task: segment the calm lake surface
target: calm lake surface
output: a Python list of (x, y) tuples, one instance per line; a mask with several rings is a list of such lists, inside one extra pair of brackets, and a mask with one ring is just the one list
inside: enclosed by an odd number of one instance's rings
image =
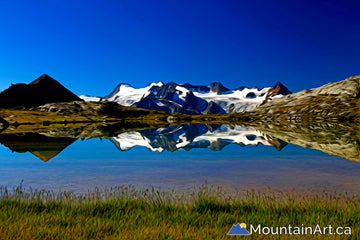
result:
[[(0, 135), (0, 186), (17, 187), (23, 179), (25, 188), (70, 191), (77, 193), (83, 193), (96, 187), (100, 188), (131, 184), (140, 189), (159, 186), (162, 190), (190, 190), (199, 185), (204, 184), (220, 186), (227, 191), (250, 189), (263, 191), (269, 188), (273, 191), (314, 191), (347, 192), (353, 194), (360, 194), (360, 162), (351, 161), (343, 157), (328, 154), (321, 151), (287, 143), (280, 139), (272, 137), (250, 127), (222, 125), (197, 125), (169, 126), (165, 128), (125, 132), (111, 138), (79, 139), (57, 138), (35, 134)], [(44, 141), (49, 145), (44, 148)], [(39, 136), (46, 139), (39, 140)]]

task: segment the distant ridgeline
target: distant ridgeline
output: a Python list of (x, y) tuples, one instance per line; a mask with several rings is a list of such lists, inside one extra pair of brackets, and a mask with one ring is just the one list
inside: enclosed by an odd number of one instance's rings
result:
[(194, 115), (197, 114), (205, 114), (209, 113), (213, 114), (222, 113), (245, 112), (250, 111), (263, 104), (291, 93), (286, 87), (279, 82), (275, 86), (259, 89), (256, 87), (251, 88), (241, 87), (234, 89), (225, 88), (220, 82), (215, 82), (208, 85), (193, 85), (189, 83), (179, 84), (172, 82), (165, 84), (161, 82), (154, 82), (143, 88), (135, 88), (128, 84), (124, 83), (119, 84), (108, 96), (102, 97), (93, 97), (85, 95), (79, 96), (86, 101), (99, 101), (103, 100), (116, 102), (124, 106), (141, 108), (164, 111), (170, 113), (181, 113)]
[[(29, 84), (22, 83), (13, 85), (4, 91), (0, 93), (0, 108), (30, 108), (42, 106), (49, 103), (57, 106), (60, 102), (87, 101), (87, 104), (96, 104), (100, 107), (106, 105), (117, 105), (113, 109), (112, 114), (118, 112), (119, 108), (126, 109), (134, 113), (139, 111), (129, 107), (154, 110), (164, 111), (158, 114), (173, 113), (181, 113), (193, 115), (200, 114), (215, 114), (232, 113), (233, 121), (249, 121), (254, 119), (264, 121), (320, 121), (324, 120), (337, 121), (360, 121), (359, 99), (360, 95), (360, 76), (350, 77), (342, 81), (327, 84), (320, 87), (295, 93), (291, 93), (284, 85), (279, 82), (274, 86), (260, 89), (256, 87), (251, 88), (241, 87), (234, 89), (228, 89), (220, 83), (212, 83), (208, 85), (193, 85), (189, 83), (179, 84), (172, 82), (165, 84), (161, 82), (152, 83), (143, 88), (135, 88), (128, 84), (121, 83), (106, 97), (93, 97), (85, 95), (77, 96), (47, 75), (45, 74)], [(98, 103), (89, 103), (94, 101)], [(104, 99), (106, 104), (102, 102)], [(71, 111), (76, 114), (76, 111)]]
[(92, 97), (85, 95), (79, 97), (74, 94), (48, 75), (44, 74), (34, 81), (28, 84), (21, 83), (13, 84), (7, 89), (0, 93), (0, 108), (12, 108), (27, 109), (40, 106), (49, 103), (80, 101), (98, 101), (105, 100), (111, 102), (115, 102), (123, 106), (164, 111), (170, 113), (198, 114), (243, 112), (250, 111), (263, 104), (291, 93), (286, 87), (279, 82), (275, 86), (259, 89), (256, 87), (251, 88), (241, 87), (234, 89), (229, 89), (223, 86), (222, 83), (216, 82), (206, 85), (193, 85), (189, 83), (179, 84), (172, 82), (165, 84), (161, 82), (151, 83), (147, 87), (138, 89), (134, 88), (128, 84), (119, 84), (113, 92), (103, 98), (99, 97)]
[(172, 82), (165, 84), (161, 82), (152, 83), (144, 88), (135, 88), (128, 84), (122, 83), (117, 86), (113, 92), (102, 98), (83, 95), (79, 97), (87, 101), (100, 101), (104, 100), (119, 103), (120, 105), (147, 109), (160, 110), (170, 113), (201, 114), (205, 114), (232, 113), (231, 117), (233, 121), (247, 121), (283, 122), (294, 121), (298, 122), (329, 121), (360, 121), (360, 110), (359, 106), (360, 88), (360, 76), (354, 76), (338, 82), (329, 83), (319, 87), (294, 93), (292, 93), (283, 85), (279, 81), (275, 86), (259, 89), (256, 87), (252, 88), (240, 87), (236, 89), (229, 89), (225, 87), (220, 83), (212, 83), (209, 85), (193, 85), (189, 83), (179, 84)]
[(7, 89), (0, 93), (0, 108), (25, 108), (36, 107), (47, 103), (62, 102), (81, 101), (83, 100), (67, 89), (58, 82), (52, 78), (45, 74), (34, 81), (28, 84), (20, 83), (13, 85), (13, 84)]

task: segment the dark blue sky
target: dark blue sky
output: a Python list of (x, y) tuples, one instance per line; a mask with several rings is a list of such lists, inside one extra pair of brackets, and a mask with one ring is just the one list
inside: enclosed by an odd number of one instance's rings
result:
[(203, 0), (151, 0), (108, 0), (104, 1), (84, 0), (0, 0), (0, 90), (7, 88), (11, 83), (24, 82), (28, 83), (44, 73), (48, 74), (77, 94), (105, 95), (111, 92), (119, 82), (127, 82), (136, 87), (142, 87), (153, 81), (204, 84), (219, 81), (231, 89), (242, 85), (251, 87), (256, 86), (261, 87), (272, 86), (279, 80), (292, 91), (296, 91), (319, 86), (331, 81), (338, 81), (353, 75), (360, 75), (360, 0), (311, 0), (246, 1), (238, 0), (217, 1)]

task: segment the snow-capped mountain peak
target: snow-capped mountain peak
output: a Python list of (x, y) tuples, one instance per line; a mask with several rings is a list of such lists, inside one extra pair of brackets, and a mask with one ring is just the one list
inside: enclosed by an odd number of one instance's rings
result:
[(103, 98), (108, 101), (113, 101), (118, 103), (124, 106), (131, 106), (136, 103), (140, 101), (143, 98), (149, 95), (151, 91), (150, 90), (154, 87), (162, 87), (164, 84), (161, 82), (154, 82), (143, 88), (135, 88), (130, 85), (131, 84), (122, 83), (117, 86), (114, 91), (107, 96)]
[[(225, 88), (221, 82), (214, 82), (208, 85), (193, 85), (189, 83), (179, 84), (172, 82), (165, 84), (162, 82), (154, 82), (143, 88), (135, 88), (128, 84), (120, 83), (108, 96), (104, 97), (105, 100), (116, 102), (124, 106), (128, 106), (165, 111), (170, 113), (177, 112), (188, 114), (215, 113), (221, 113), (242, 112), (251, 111), (262, 104), (287, 94), (291, 93), (286, 87), (279, 82), (275, 86), (259, 89), (256, 87), (250, 88), (242, 87), (234, 89)], [(88, 96), (83, 98), (85, 100), (92, 99)]]

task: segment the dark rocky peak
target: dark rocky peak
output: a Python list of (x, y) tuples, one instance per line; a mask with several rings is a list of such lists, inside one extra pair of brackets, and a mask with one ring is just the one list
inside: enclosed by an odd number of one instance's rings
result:
[(287, 95), (293, 93), (289, 91), (287, 87), (285, 87), (279, 80), (274, 86), (270, 88), (263, 103), (261, 105), (265, 104), (266, 103), (270, 100), (271, 100), (271, 97), (281, 94), (282, 95)]
[(39, 78), (38, 78), (29, 84), (29, 86), (33, 86), (48, 85), (61, 85), (60, 83), (51, 77), (46, 74), (41, 75)]
[(180, 85), (174, 82), (170, 82), (165, 85), (165, 87), (169, 88), (174, 89), (177, 88), (175, 87)]
[[(183, 86), (173, 82), (170, 82), (165, 85), (161, 86), (154, 86), (150, 88), (150, 93), (144, 97), (142, 97), (140, 101), (132, 105), (133, 107), (137, 107), (141, 108), (158, 110), (165, 111), (170, 113), (179, 112), (187, 114), (201, 114), (202, 111), (204, 111), (207, 105), (207, 101), (204, 100), (195, 96), (191, 90), (186, 89), (180, 90), (176, 87), (183, 87)], [(178, 95), (182, 95), (180, 99)]]
[(193, 85), (188, 82), (185, 82), (187, 83), (180, 85), (183, 87), (188, 89), (193, 88), (194, 88), (194, 85)]
[(272, 96), (279, 95), (279, 94), (284, 95), (291, 94), (292, 92), (288, 90), (288, 88), (283, 85), (279, 80), (268, 92), (268, 96)]
[(171, 99), (173, 95), (176, 91), (176, 86), (180, 86), (177, 83), (171, 82), (159, 88), (156, 95), (161, 99)]
[(45, 74), (29, 84), (23, 84), (23, 83), (12, 85), (7, 89), (0, 93), (0, 108), (11, 108), (22, 107), (26, 108), (35, 107), (48, 103), (78, 101), (82, 101), (79, 97), (67, 89), (58, 82), (52, 78)]
[(183, 87), (188, 89), (188, 90), (200, 92), (209, 92), (210, 90), (210, 88), (208, 86), (204, 85), (193, 85), (187, 82), (187, 83), (180, 85)]
[(231, 90), (227, 88), (222, 85), (222, 83), (218, 82), (214, 82), (209, 85), (209, 86), (211, 90), (212, 91), (217, 93), (218, 94), (223, 94), (221, 93)]

